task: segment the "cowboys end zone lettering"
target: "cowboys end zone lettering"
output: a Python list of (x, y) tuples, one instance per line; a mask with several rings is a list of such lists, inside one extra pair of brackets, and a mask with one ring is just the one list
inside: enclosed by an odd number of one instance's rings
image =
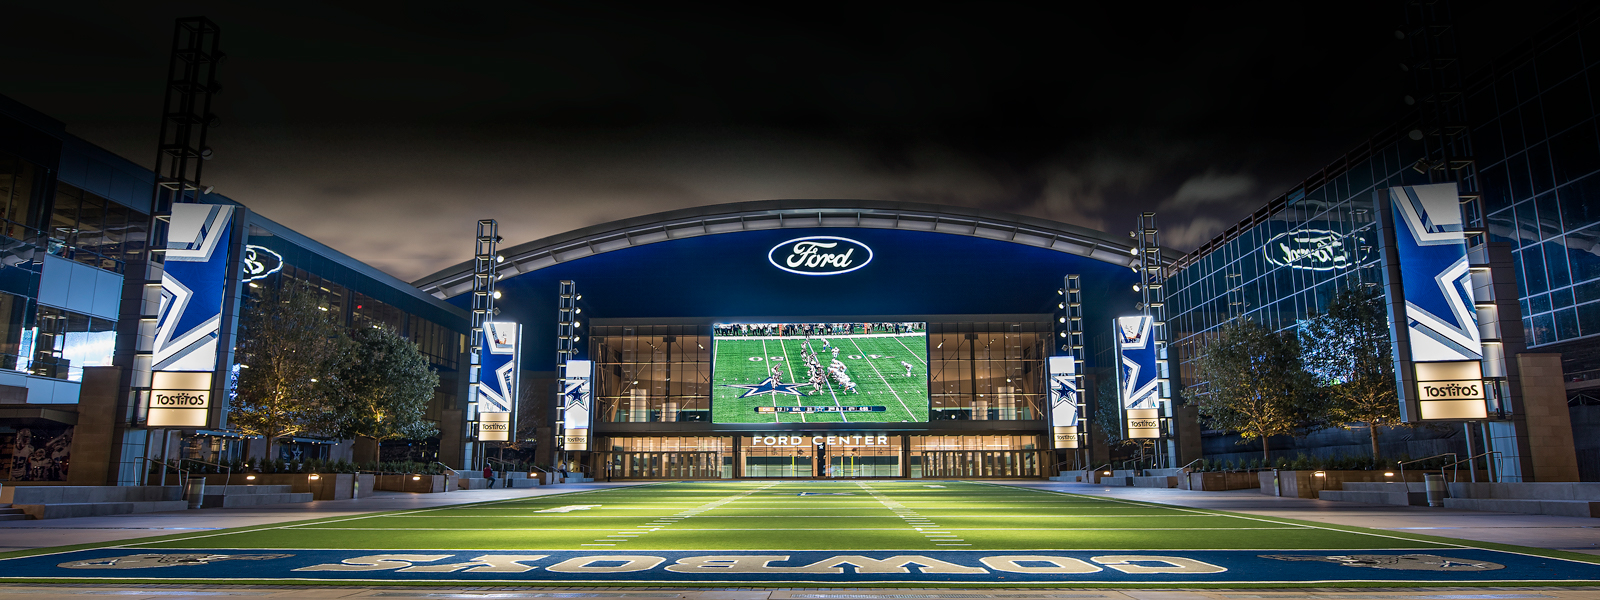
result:
[(781, 270), (803, 275), (820, 276), (841, 274), (858, 270), (871, 262), (873, 255), (871, 248), (859, 242), (847, 238), (827, 236), (815, 236), (789, 240), (774, 246), (768, 253), (769, 262)]
[(1011, 550), (1007, 551), (570, 551), (529, 550), (506, 552), (434, 550), (273, 550), (269, 553), (218, 549), (138, 549), (122, 547), (74, 551), (0, 560), (4, 578), (81, 580), (92, 579), (338, 580), (440, 582), (669, 582), (694, 584), (774, 582), (861, 583), (1073, 584), (1116, 583), (1220, 584), (1280, 582), (1591, 582), (1600, 580), (1600, 563), (1472, 548), (1444, 548), (1424, 550), (1220, 550), (1140, 552)]

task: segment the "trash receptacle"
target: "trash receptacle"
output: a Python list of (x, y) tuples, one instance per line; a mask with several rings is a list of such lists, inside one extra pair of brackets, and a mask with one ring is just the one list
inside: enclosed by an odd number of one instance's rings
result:
[(205, 478), (192, 478), (188, 480), (186, 492), (188, 503), (188, 508), (193, 509), (201, 508), (204, 498)]
[(1429, 507), (1442, 507), (1445, 494), (1445, 477), (1441, 474), (1425, 474), (1424, 478), (1427, 502)]

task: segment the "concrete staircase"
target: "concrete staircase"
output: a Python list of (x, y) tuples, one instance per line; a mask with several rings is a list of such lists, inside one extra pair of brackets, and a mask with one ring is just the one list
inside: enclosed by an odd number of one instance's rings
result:
[(183, 489), (178, 486), (7, 486), (0, 489), (0, 504), (8, 504), (33, 519), (51, 519), (186, 510), (188, 506), (183, 497)]
[(23, 520), (28, 519), (28, 515), (20, 509), (12, 508), (10, 504), (0, 505), (0, 521)]
[(1449, 496), (1444, 499), (1445, 507), (1472, 510), (1577, 517), (1600, 518), (1600, 483), (1547, 482), (1541, 483), (1448, 483)]
[(1319, 499), (1326, 500), (1404, 506), (1427, 506), (1425, 487), (1420, 483), (1414, 482), (1410, 484), (1409, 491), (1404, 483), (1368, 482), (1345, 482), (1342, 490), (1323, 490), (1319, 492)]
[(313, 493), (293, 493), (291, 485), (207, 485), (204, 491), (201, 508), (235, 508), (267, 505), (311, 502), (315, 498)]

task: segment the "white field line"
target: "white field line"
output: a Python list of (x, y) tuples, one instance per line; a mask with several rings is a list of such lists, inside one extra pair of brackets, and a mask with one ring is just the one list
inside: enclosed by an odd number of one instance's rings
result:
[[(1159, 505), (1169, 509), (1215, 516), (1225, 516), (1280, 525), (1288, 525), (1303, 529), (1311, 529), (1413, 542), (1434, 543), (1443, 546), (1452, 546), (1465, 549), (1473, 549), (1489, 551), (1493, 550), (1462, 544), (1455, 544), (1447, 542), (1435, 542), (1419, 540), (1397, 536), (1359, 531), (1348, 531), (1334, 528), (1283, 522), (1263, 517), (1240, 515), (1227, 515), (1203, 509), (1198, 509), (1165, 505)], [(1102, 498), (1103, 501), (1138, 506), (1147, 506), (1153, 503), (1110, 498)], [(1063, 492), (1006, 486), (1000, 486), (993, 484), (983, 483), (983, 485), (995, 485), (1012, 489), (1021, 489), (1041, 493), (1067, 495)]]
[[(910, 348), (897, 338), (896, 337), (896, 341), (910, 353), (912, 357), (918, 360), (923, 364), (926, 369), (928, 365), (927, 361), (920, 357), (918, 355), (915, 351), (911, 350)], [(927, 345), (925, 341), (924, 346)]]
[[(222, 532), (175, 539), (163, 539), (104, 546), (99, 548), (118, 548), (156, 544), (163, 544), (230, 535), (239, 535), (274, 530), (307, 528), (313, 524), (291, 523), (285, 525), (240, 531)], [(382, 514), (369, 514), (317, 522), (316, 524), (333, 523), (388, 516), (403, 516), (452, 508), (458, 505), (448, 505), (398, 513)], [(597, 492), (606, 490), (586, 490), (578, 492), (537, 497), (542, 498), (560, 497), (564, 498)], [(475, 504), (496, 504), (529, 500), (527, 498), (513, 498), (503, 500), (484, 502)], [(662, 485), (660, 484), (645, 484), (649, 485)]]
[[(765, 364), (770, 355), (766, 345), (766, 341), (762, 339), (762, 356), (763, 360), (762, 375), (765, 376), (770, 373), (766, 368)], [(769, 400), (775, 409), (778, 403), (777, 398), (777, 393), (769, 393)], [(775, 412), (773, 416), (774, 423), (781, 423), (781, 413)], [(805, 422), (804, 413), (801, 416), (801, 423)], [(784, 361), (787, 362), (787, 356)]]
[(884, 377), (864, 350), (852, 339), (852, 345), (856, 347), (858, 352), (885, 384), (898, 403), (900, 403), (905, 410), (908, 417), (914, 417), (915, 413), (903, 400), (899, 397), (892, 384)]
[[(793, 383), (799, 383), (794, 374), (794, 370), (785, 345), (781, 339), (779, 341), (781, 351), (784, 357), (784, 363), (786, 368)], [(796, 398), (797, 407), (804, 407), (804, 397), (803, 395)], [(800, 413), (801, 421), (803, 423), (807, 422), (805, 413)], [(774, 393), (774, 403), (776, 406), (776, 393)]]
[[(1151, 518), (1233, 518), (1230, 516), (1203, 515), (1197, 514), (1167, 515), (1135, 515), (938, 515), (938, 518), (970, 518), (1033, 519), (1052, 519)], [(577, 519), (585, 517), (600, 518), (618, 518), (614, 516), (590, 515), (581, 515), (570, 513), (543, 515), (452, 515), (440, 516), (388, 515), (397, 518), (436, 518), (440, 519), (463, 518), (482, 518), (509, 519), (528, 518)], [(784, 519), (801, 518), (819, 518), (828, 519), (851, 518), (866, 518), (881, 519), (890, 517), (871, 515), (781, 515)], [(697, 518), (769, 519), (774, 517), (769, 515), (701, 515)], [(794, 510), (791, 508), (753, 509), (756, 510)], [(807, 507), (807, 510), (819, 510)]]
[[(923, 534), (947, 534), (953, 531), (1174, 531), (1294, 530), (1304, 530), (1304, 527), (1289, 526), (1285, 527), (1248, 527), (1176, 528), (1151, 527), (1147, 528), (1053, 528), (1047, 527), (1025, 528), (984, 528), (944, 527), (939, 531), (918, 531)], [(309, 531), (325, 530), (330, 531), (534, 531), (554, 532), (567, 531), (616, 531), (608, 528), (583, 529), (569, 528), (464, 528), (441, 527), (435, 528), (343, 527), (331, 528), (303, 528)], [(677, 531), (904, 531), (905, 527), (885, 528), (794, 528), (782, 527), (736, 528), (686, 527)]]

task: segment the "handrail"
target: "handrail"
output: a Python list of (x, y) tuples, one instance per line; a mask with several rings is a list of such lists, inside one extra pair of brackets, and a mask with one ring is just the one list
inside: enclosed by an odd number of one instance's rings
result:
[(1205, 458), (1198, 458), (1191, 461), (1182, 467), (1180, 467), (1180, 471), (1185, 473), (1189, 473), (1189, 468), (1197, 463), (1204, 462)]
[[(1409, 493), (1409, 483), (1405, 477), (1405, 465), (1433, 459), (1445, 456), (1449, 456), (1453, 459), (1459, 458), (1456, 453), (1450, 452), (1422, 458), (1397, 463), (1400, 470), (1401, 481), (1404, 486), (1406, 492)], [(1441, 466), (1441, 476), (1443, 476), (1443, 469)]]
[(459, 476), (460, 471), (457, 470), (439, 461), (433, 461), (432, 465), (433, 464), (437, 464), (447, 470), (451, 473)]
[(165, 480), (167, 473), (167, 469), (172, 469), (178, 471), (179, 481), (179, 486), (184, 487), (187, 491), (187, 480), (189, 477), (189, 471), (181, 468), (181, 459), (179, 459), (179, 465), (170, 464), (162, 460), (158, 460), (147, 457), (138, 457), (146, 461), (163, 466), (162, 473), (161, 486), (165, 487)]
[(231, 465), (224, 465), (216, 463), (212, 463), (191, 458), (184, 459), (179, 459), (180, 466), (185, 460), (205, 465), (226, 469), (225, 486), (231, 484)]
[[(1443, 469), (1450, 467), (1456, 467), (1457, 475), (1459, 471), (1458, 465), (1462, 463), (1470, 463), (1478, 458), (1492, 455), (1496, 455), (1498, 459), (1503, 460), (1502, 451), (1488, 451), (1441, 466), (1441, 476), (1443, 476)], [(1499, 469), (1495, 470), (1497, 480), (1498, 478)]]

